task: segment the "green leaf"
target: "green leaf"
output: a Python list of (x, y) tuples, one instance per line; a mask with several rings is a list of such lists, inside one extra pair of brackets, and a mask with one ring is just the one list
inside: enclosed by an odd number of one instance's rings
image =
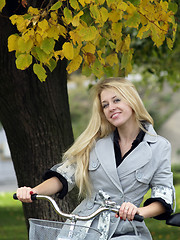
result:
[(69, 1), (71, 6), (71, 7), (75, 9), (75, 10), (79, 10), (79, 8), (80, 10), (79, 5), (77, 0), (71, 0)]
[(55, 40), (52, 38), (45, 38), (42, 42), (41, 46), (40, 47), (45, 53), (50, 54), (52, 52), (53, 52), (55, 44)]
[(98, 32), (96, 28), (93, 26), (89, 26), (91, 27), (84, 27), (78, 32), (83, 41), (90, 41), (94, 40), (97, 36)]
[(53, 10), (51, 11), (56, 10), (58, 10), (62, 5), (62, 1), (59, 1), (57, 2), (53, 5), (52, 6), (50, 9), (50, 11)]
[(129, 51), (128, 53), (127, 51), (123, 53), (121, 60), (121, 69), (126, 68), (127, 64), (128, 66), (129, 58)]
[(41, 82), (45, 81), (46, 77), (47, 77), (45, 69), (39, 64), (34, 64), (33, 66), (33, 70), (34, 72), (37, 76)]
[(67, 24), (71, 23), (73, 18), (72, 17), (72, 13), (66, 6), (64, 9), (64, 16), (67, 23)]
[[(49, 55), (44, 52), (43, 50), (38, 47), (34, 47), (32, 53), (39, 61), (43, 63), (47, 63), (49, 59)], [(35, 56), (34, 54), (35, 52)]]
[(140, 23), (140, 14), (137, 12), (135, 12), (133, 16), (128, 19), (124, 24), (126, 27), (138, 28), (138, 27)]
[(178, 10), (178, 5), (177, 4), (173, 2), (169, 2), (168, 9), (174, 13), (176, 14)]
[(93, 62), (91, 69), (92, 67), (92, 72), (96, 77), (100, 79), (104, 74), (103, 67), (99, 60), (96, 59), (94, 63)]
[(34, 44), (32, 39), (28, 39), (26, 42), (21, 36), (18, 40), (18, 51), (19, 51), (23, 53), (27, 52), (27, 53), (31, 51), (31, 50), (34, 45)]
[(91, 5), (90, 8), (91, 14), (94, 19), (96, 19), (100, 17), (100, 13), (98, 8), (97, 5)]
[(116, 44), (115, 44), (111, 41), (109, 41), (109, 47), (110, 45), (111, 49), (115, 49), (116, 48)]
[(87, 77), (88, 77), (92, 74), (92, 70), (85, 62), (82, 67), (82, 74), (86, 76)]
[(23, 70), (24, 70), (29, 67), (32, 63), (32, 56), (29, 54), (22, 54), (18, 55), (18, 56), (16, 60), (16, 65), (18, 69)]
[(129, 0), (129, 2), (131, 2), (134, 6), (138, 6), (139, 5), (141, 0)]
[(57, 63), (52, 57), (49, 61), (49, 65), (48, 63), (47, 66), (51, 72), (56, 68), (57, 64)]

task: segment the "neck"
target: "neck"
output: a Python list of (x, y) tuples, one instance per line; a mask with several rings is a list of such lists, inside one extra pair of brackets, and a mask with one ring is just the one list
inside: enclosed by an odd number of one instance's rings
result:
[(134, 124), (122, 127), (119, 127), (118, 130), (119, 135), (121, 143), (122, 142), (132, 142), (137, 136), (140, 130), (140, 129), (137, 123), (135, 124)]

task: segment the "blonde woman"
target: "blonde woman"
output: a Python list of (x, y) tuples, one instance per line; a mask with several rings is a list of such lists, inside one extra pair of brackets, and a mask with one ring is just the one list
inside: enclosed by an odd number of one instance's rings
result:
[[(84, 196), (84, 200), (80, 204), (73, 212), (79, 215), (88, 215), (95, 211), (99, 206), (98, 201), (100, 201), (99, 190), (102, 190), (108, 198), (121, 206), (119, 212), (115, 217), (112, 212), (106, 220), (106, 224), (102, 225), (102, 220), (103, 216), (97, 217), (88, 224), (105, 232), (102, 239), (124, 240), (122, 239), (147, 240), (152, 239), (151, 235), (144, 222), (133, 221), (135, 214), (139, 214), (146, 218), (166, 219), (167, 216), (172, 213), (174, 192), (170, 158), (171, 150), (170, 143), (164, 138), (158, 135), (153, 128), (153, 120), (145, 108), (141, 99), (133, 84), (127, 80), (122, 78), (109, 78), (97, 84), (94, 88), (94, 98), (91, 118), (89, 124), (86, 129), (75, 142), (69, 150), (64, 154), (63, 163), (55, 165), (45, 175), (45, 181), (34, 188), (25, 187), (17, 189), (17, 195), (20, 201), (31, 202), (30, 198), (31, 192), (35, 193), (47, 195), (58, 193), (60, 198), (63, 198), (76, 184), (79, 189), (79, 194)], [(140, 207), (143, 197), (151, 187), (151, 198), (147, 199), (144, 206)]]

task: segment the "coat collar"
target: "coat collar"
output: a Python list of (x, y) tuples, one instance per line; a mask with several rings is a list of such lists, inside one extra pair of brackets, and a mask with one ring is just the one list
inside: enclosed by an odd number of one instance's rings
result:
[(102, 139), (98, 140), (95, 147), (95, 151), (98, 158), (103, 168), (107, 175), (117, 188), (122, 192), (122, 188), (120, 183), (117, 171), (116, 164), (114, 149), (113, 140), (113, 134), (110, 134), (109, 136)]
[(123, 191), (122, 188), (119, 177), (123, 177), (140, 168), (149, 162), (152, 156), (151, 147), (150, 149), (149, 143), (155, 143), (157, 140), (157, 134), (153, 128), (153, 126), (149, 124), (150, 125), (146, 125), (147, 133), (146, 133), (142, 142), (125, 158), (118, 168), (117, 172), (114, 150), (113, 139), (113, 134), (108, 135), (110, 136), (104, 138), (97, 141), (95, 148), (96, 153), (99, 160), (103, 168), (111, 180), (116, 186), (119, 190)]

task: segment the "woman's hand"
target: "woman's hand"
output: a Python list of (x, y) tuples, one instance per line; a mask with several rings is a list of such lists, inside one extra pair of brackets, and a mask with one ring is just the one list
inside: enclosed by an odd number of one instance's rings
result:
[(124, 202), (121, 206), (119, 210), (119, 214), (117, 214), (114, 216), (118, 218), (119, 216), (122, 220), (126, 220), (126, 219), (130, 221), (132, 221), (134, 218), (135, 214), (139, 214), (138, 209), (135, 205), (129, 202)]
[(30, 203), (32, 202), (31, 197), (31, 195), (37, 193), (35, 190), (29, 187), (23, 186), (25, 187), (18, 188), (16, 193), (17, 197), (21, 202)]

